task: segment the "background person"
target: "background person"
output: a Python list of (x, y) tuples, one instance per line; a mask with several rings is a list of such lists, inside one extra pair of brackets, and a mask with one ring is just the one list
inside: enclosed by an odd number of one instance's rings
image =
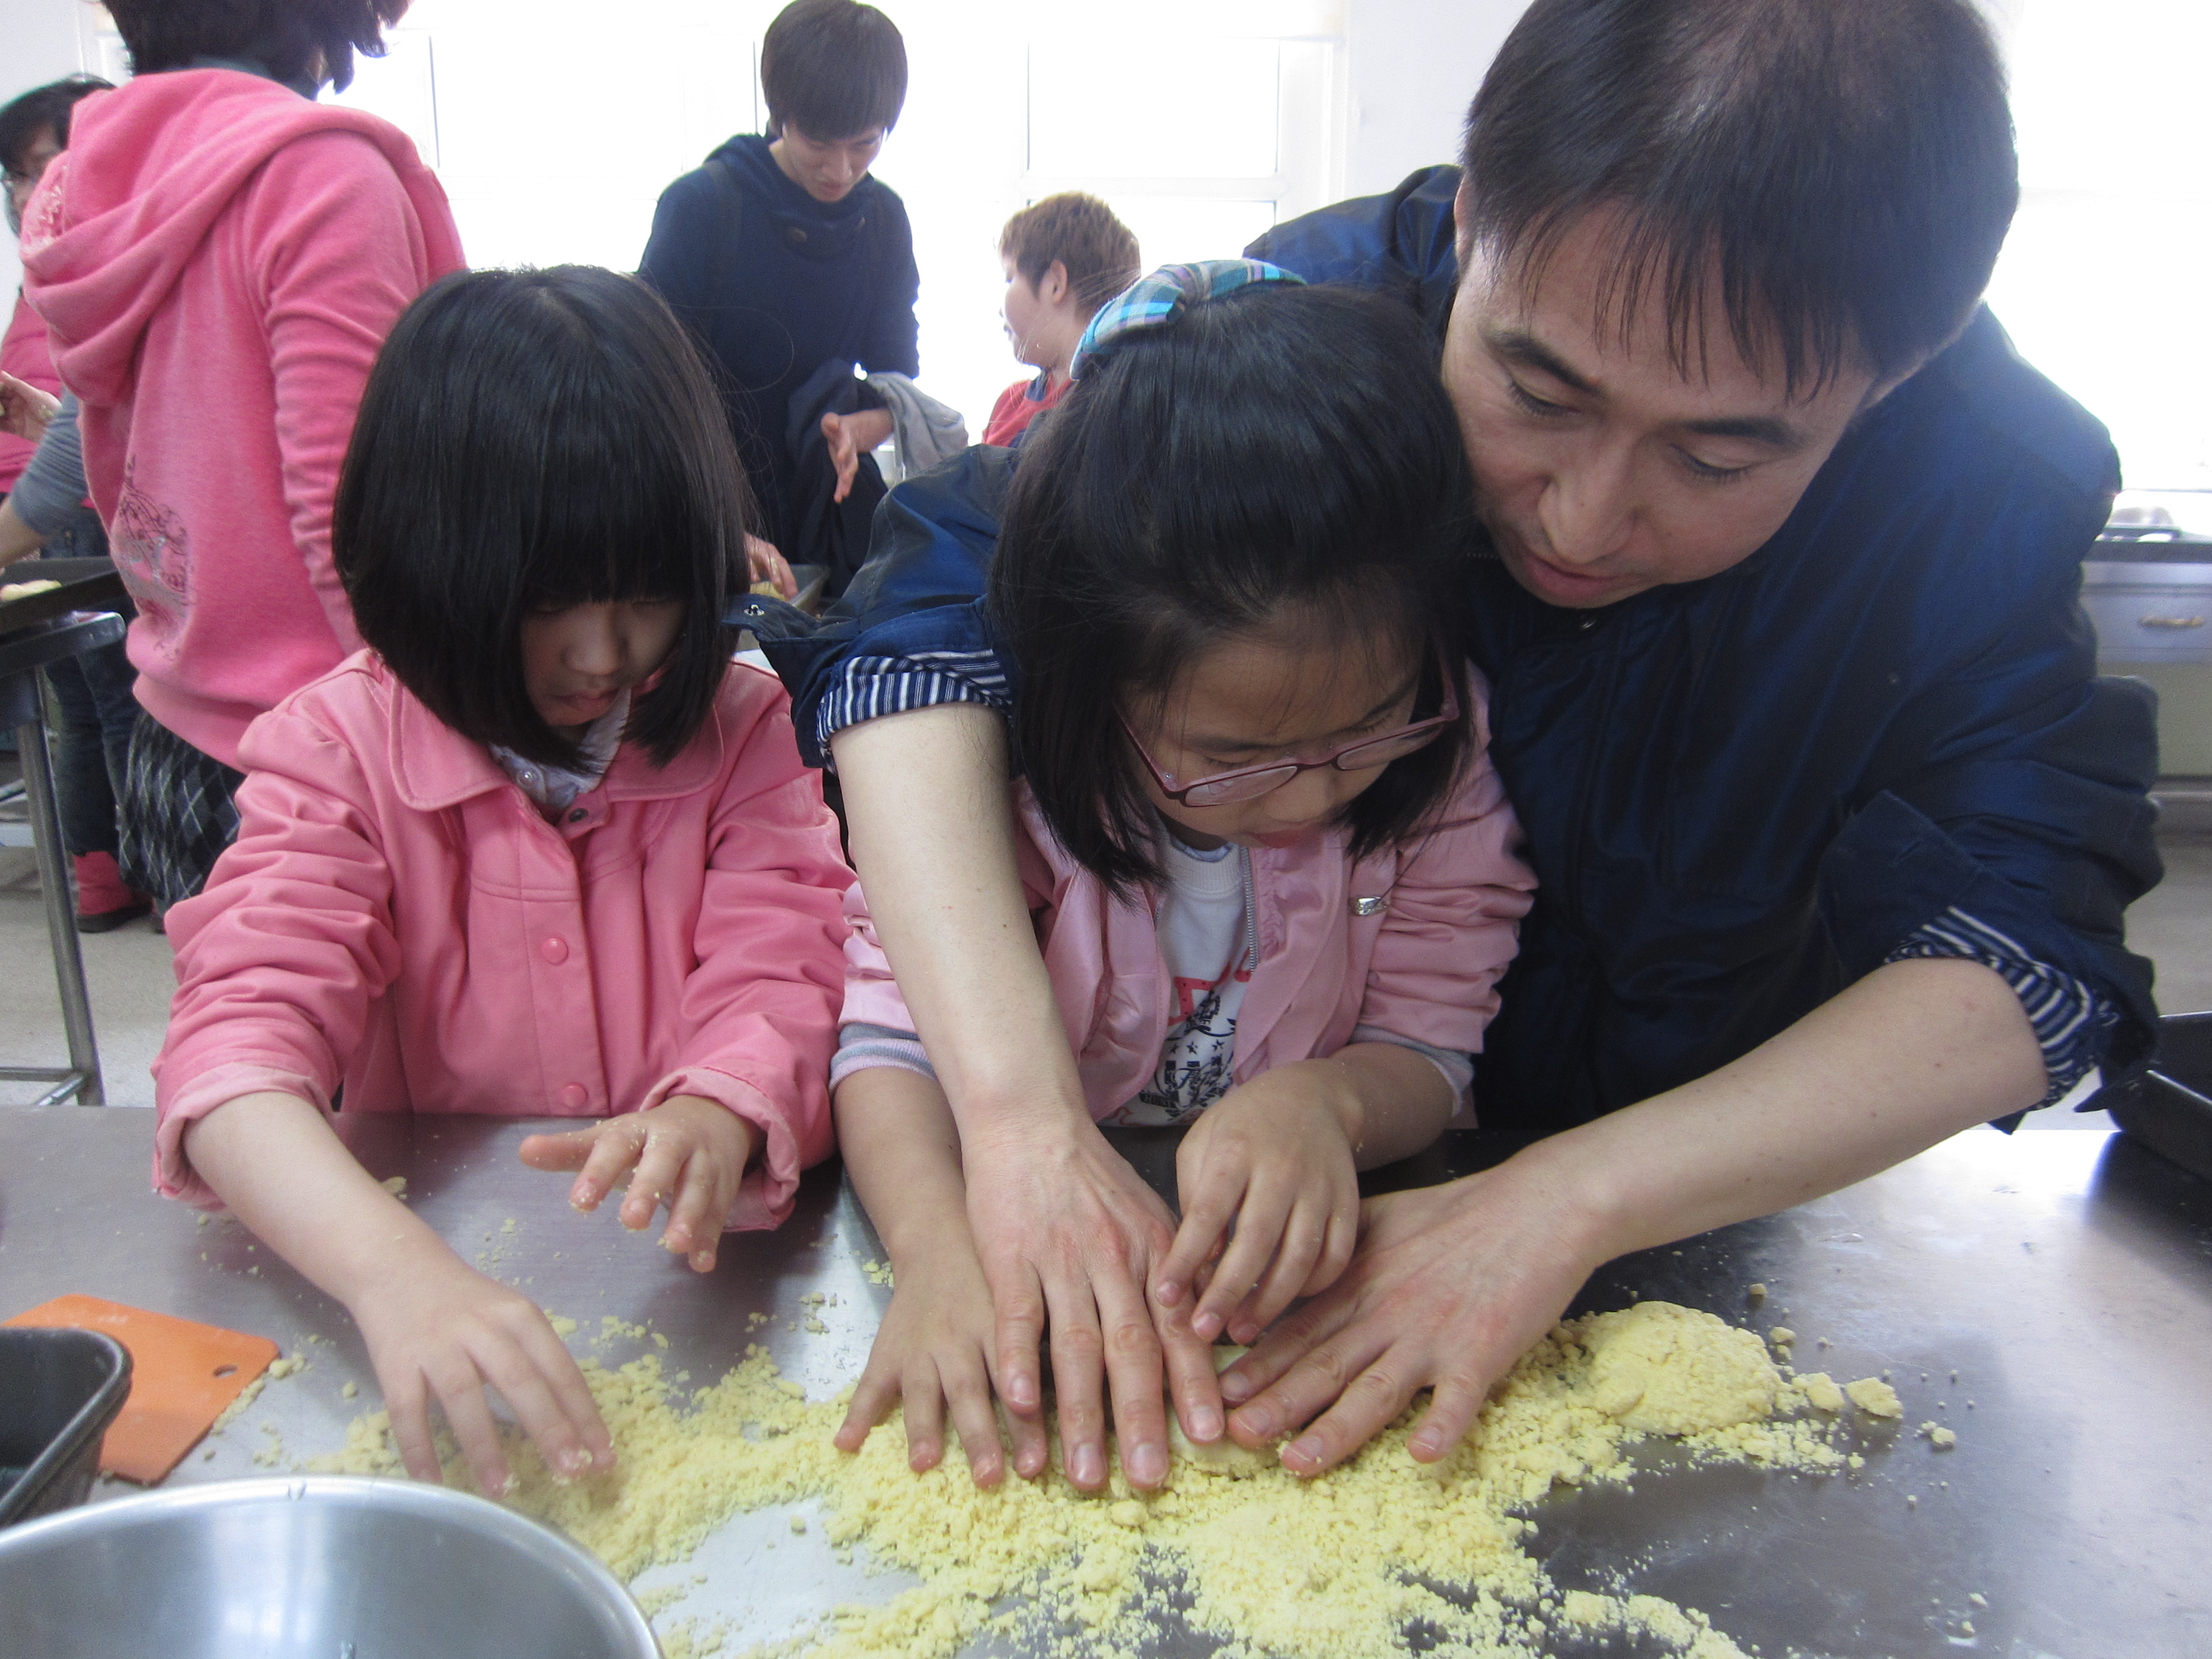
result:
[[(903, 105), (908, 70), (902, 36), (883, 11), (850, 0), (795, 0), (774, 19), (763, 39), (760, 74), (768, 108), (767, 134), (735, 136), (663, 191), (638, 273), (667, 300), (717, 366), (728, 418), (757, 499), (764, 537), (790, 561), (824, 562), (822, 529), (805, 530), (810, 501), (799, 500), (800, 436), (793, 430), (793, 397), (832, 364), (918, 375), (917, 271), (904, 204), (870, 171)], [(815, 493), (847, 501), (864, 457), (891, 434), (890, 415), (880, 408), (851, 414), (799, 410), (820, 434), (827, 467), (811, 480)], [(866, 521), (880, 483), (852, 503), (857, 546), (866, 548)]]
[(1007, 285), (1002, 306), (1006, 329), (1017, 359), (1039, 371), (1032, 379), (1007, 386), (994, 404), (981, 441), (1006, 447), (1039, 414), (1059, 403), (1071, 386), (1070, 368), (1086, 327), (1103, 304), (1138, 280), (1142, 272), (1138, 240), (1103, 201), (1081, 191), (1049, 196), (1012, 216), (1002, 231), (999, 249)]
[(356, 51), (375, 52), (407, 0), (117, 0), (108, 9), (131, 54), (136, 79), (79, 105), (67, 149), (28, 203), (23, 241), (27, 295), (51, 328), (60, 375), (79, 398), (85, 473), (137, 613), (126, 641), (143, 714), (133, 735), (122, 804), (124, 878), (165, 906), (195, 893), (236, 826), (237, 747), (249, 723), (361, 643), (328, 547), (331, 499), (363, 382), (392, 321), (429, 282), (462, 262), (444, 193), (401, 131), (372, 115), (312, 102), (319, 84), (347, 85)]
[[(70, 858), (76, 929), (88, 934), (110, 931), (149, 910), (151, 901), (121, 879), (118, 801), (127, 772), (128, 749), (137, 715), (134, 671), (120, 642), (50, 664), (45, 671), (54, 700), (55, 788), (64, 847)], [(0, 439), (0, 568), (42, 549), (54, 557), (106, 557), (106, 532), (87, 496), (72, 399), (50, 420), (42, 404), (33, 411), (27, 387), (56, 395), (61, 389), (44, 322), (20, 293), (0, 353), (0, 375), (11, 377)], [(100, 77), (81, 75), (33, 89), (0, 108), (0, 169), (4, 169), (7, 217), (11, 234), (20, 230), (21, 211), (46, 168), (67, 146), (71, 112), (82, 97), (112, 87)]]
[[(2146, 1055), (2154, 1027), (2148, 964), (2124, 948), (2124, 908), (2159, 878), (2147, 791), (2157, 769), (2148, 698), (2126, 682), (2097, 680), (2079, 570), (2118, 479), (2104, 429), (2018, 358), (1979, 301), (2018, 197), (2002, 73), (1983, 21), (1961, 0), (1537, 0), (1503, 48), (1472, 108), (1463, 166), (1280, 228), (1255, 249), (1307, 276), (1381, 285), (1425, 307), (1467, 441), (1477, 508), (1498, 559), (1476, 566), (1476, 661), (1492, 685), (1492, 745), (1541, 883), (1475, 1079), (1482, 1121), (1557, 1132), (1496, 1169), (1450, 1185), (1370, 1200), (1353, 1265), (1222, 1377), (1243, 1443), (1292, 1436), (1283, 1461), (1304, 1474), (1336, 1463), (1431, 1388), (1411, 1450), (1440, 1457), (1474, 1420), (1487, 1389), (1604, 1260), (1802, 1201), (1883, 1169), (1970, 1125), (2056, 1099), (2094, 1066), (2122, 1073)], [(1192, 1313), (1241, 1340), (1260, 1333), (1202, 1296), (1151, 1196), (1094, 1129), (1019, 905), (1010, 825), (991, 791), (1004, 775), (1006, 687), (988, 613), (917, 599), (980, 589), (988, 525), (948, 509), (938, 530), (887, 514), (888, 550), (927, 545), (908, 588), (894, 558), (794, 678), (802, 738), (835, 744), (857, 866), (965, 1142), (995, 1151), (966, 1170), (969, 1218), (998, 1310), (1000, 1392), (1017, 1412), (1040, 1409), (1036, 1346), (1048, 1320), (1063, 1428), (1094, 1436), (1103, 1353), (1126, 1468), (1164, 1434), (1158, 1378), (1191, 1376)], [(1181, 1404), (1194, 1439), (1212, 1419), (1203, 1389)]]

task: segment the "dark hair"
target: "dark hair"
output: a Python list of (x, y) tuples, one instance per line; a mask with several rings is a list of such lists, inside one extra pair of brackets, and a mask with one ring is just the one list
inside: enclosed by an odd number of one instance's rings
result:
[(1822, 384), (1854, 360), (1883, 380), (1908, 371), (1955, 337), (1979, 301), (2018, 201), (2017, 167), (2002, 66), (1986, 27), (1969, 0), (1536, 0), (1509, 36), (1472, 104), (1462, 156), (1473, 217), (1459, 231), (1535, 279), (1560, 237), (1593, 210), (1620, 209), (1626, 223), (1604, 304), (1624, 326), (1648, 290), (1660, 285), (1679, 368), (1703, 356), (1712, 278), (1737, 349), (1754, 367), (1778, 348), (1789, 387)]
[(130, 53), (134, 73), (143, 74), (183, 68), (199, 57), (232, 57), (258, 61), (281, 82), (314, 76), (343, 91), (353, 79), (353, 54), (383, 55), (382, 29), (397, 24), (410, 0), (108, 0), (107, 9)]
[[(1346, 809), (1358, 855), (1416, 833), (1451, 787), (1473, 749), (1473, 702), (1463, 680), (1472, 576), (1471, 494), (1461, 435), (1417, 318), (1385, 297), (1341, 289), (1267, 284), (1188, 308), (1170, 323), (1132, 332), (1086, 366), (1073, 392), (1023, 452), (1007, 505), (988, 599), (1020, 679), (1014, 720), (1015, 749), (1045, 818), (1067, 853), (1116, 891), (1158, 878), (1156, 815), (1140, 787), (1138, 761), (1117, 718), (1125, 698), (1163, 697), (1194, 657), (1218, 641), (1290, 625), (1324, 627), (1346, 653), (1400, 649), (1426, 653), (1460, 688), (1463, 717), (1437, 743), (1395, 762)], [(1433, 713), (1442, 684), (1431, 675), (1419, 706)]]
[(1087, 317), (1143, 275), (1138, 240), (1102, 199), (1081, 191), (1066, 191), (1044, 198), (1011, 216), (1002, 232), (999, 249), (1034, 289), (1056, 260), (1065, 266), (1073, 296)]
[(908, 86), (908, 62), (902, 36), (890, 19), (877, 8), (851, 0), (794, 0), (775, 17), (763, 37), (760, 71), (770, 135), (780, 136), (787, 124), (811, 138), (832, 142), (896, 125)]
[(609, 600), (680, 599), (685, 618), (658, 682), (635, 697), (625, 734), (665, 765), (708, 719), (732, 648), (721, 617), (738, 577), (752, 503), (717, 395), (693, 345), (661, 299), (635, 279), (596, 267), (457, 272), (426, 290), (400, 318), (369, 375), (332, 512), (332, 549), (362, 634), (410, 692), (458, 732), (550, 764), (576, 766), (579, 752), (538, 715), (526, 690), (520, 659), (520, 626), (532, 611)]
[(32, 89), (0, 107), (0, 167), (11, 173), (21, 172), (21, 162), (38, 133), (50, 130), (58, 146), (66, 149), (72, 112), (76, 103), (93, 92), (113, 88), (112, 83), (96, 76), (79, 74)]

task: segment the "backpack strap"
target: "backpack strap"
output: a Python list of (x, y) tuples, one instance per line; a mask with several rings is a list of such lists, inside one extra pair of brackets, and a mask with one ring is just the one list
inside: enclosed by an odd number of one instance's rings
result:
[(708, 157), (702, 168), (717, 183), (719, 240), (724, 253), (719, 269), (724, 282), (735, 269), (741, 254), (740, 239), (744, 220), (744, 192), (732, 168), (718, 155)]

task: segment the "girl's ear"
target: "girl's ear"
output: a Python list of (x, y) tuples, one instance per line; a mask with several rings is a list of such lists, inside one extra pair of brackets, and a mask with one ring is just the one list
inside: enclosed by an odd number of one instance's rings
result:
[(1054, 260), (1050, 264), (1036, 285), (1038, 298), (1047, 307), (1058, 308), (1067, 301), (1070, 291), (1070, 283), (1066, 266), (1063, 261)]

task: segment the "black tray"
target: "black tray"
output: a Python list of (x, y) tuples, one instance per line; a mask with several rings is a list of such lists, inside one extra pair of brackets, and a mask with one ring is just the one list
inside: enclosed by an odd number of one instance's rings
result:
[(62, 585), (55, 589), (0, 604), (0, 634), (44, 623), (76, 611), (120, 611), (128, 605), (127, 592), (111, 560), (100, 558), (41, 558), (20, 560), (0, 569), (0, 586), (56, 580)]
[(0, 1528), (83, 1502), (95, 1477), (103, 1437), (130, 1393), (131, 1360), (127, 1349), (105, 1334), (71, 1328), (0, 1328)]
[(2166, 1158), (2202, 1177), (2212, 1180), (2212, 1012), (2167, 1017), (2161, 1021), (2159, 1048), (2150, 1071), (2134, 1085), (2106, 1091), (2096, 1103), (2104, 1104), (2121, 1128)]

